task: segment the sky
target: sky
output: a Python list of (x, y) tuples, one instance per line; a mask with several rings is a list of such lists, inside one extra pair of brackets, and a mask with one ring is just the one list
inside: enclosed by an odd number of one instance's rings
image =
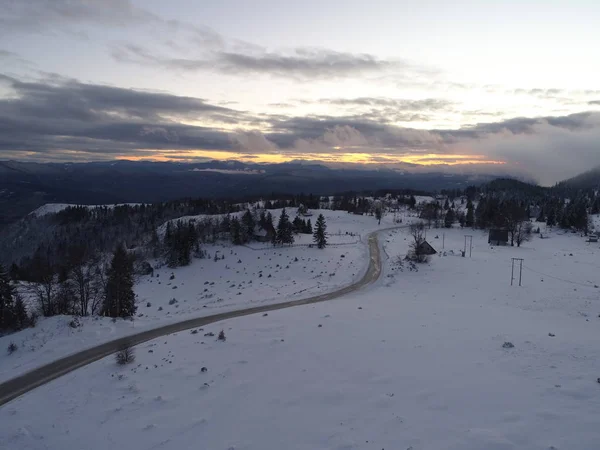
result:
[(577, 0), (566, 1), (372, 0), (368, 2), (352, 0), (221, 0), (217, 2), (186, 0), (0, 0), (0, 159), (40, 161), (154, 160), (195, 161), (230, 159), (252, 162), (318, 161), (337, 166), (360, 164), (403, 170), (480, 172), (522, 175), (548, 185), (600, 165), (600, 58), (596, 57), (600, 34), (600, 2)]

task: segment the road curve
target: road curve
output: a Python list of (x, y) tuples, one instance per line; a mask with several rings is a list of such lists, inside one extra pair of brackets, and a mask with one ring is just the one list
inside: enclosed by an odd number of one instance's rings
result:
[(242, 316), (328, 301), (356, 291), (376, 281), (382, 273), (381, 253), (377, 237), (378, 233), (401, 227), (392, 227), (371, 232), (368, 236), (368, 243), (370, 259), (366, 273), (359, 281), (335, 291), (303, 299), (259, 306), (196, 318), (166, 325), (110, 341), (68, 356), (47, 364), (22, 375), (0, 384), (0, 406), (5, 404), (35, 388), (74, 370), (112, 354), (125, 345), (137, 345), (156, 338), (192, 328), (200, 327), (213, 323)]

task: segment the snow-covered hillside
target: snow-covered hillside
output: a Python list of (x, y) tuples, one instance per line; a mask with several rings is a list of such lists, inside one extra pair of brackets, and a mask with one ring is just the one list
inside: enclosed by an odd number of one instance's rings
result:
[[(394, 255), (405, 253), (410, 239), (406, 231), (385, 232), (381, 239), (390, 258), (381, 281), (375, 287), (330, 302), (235, 319), (159, 339), (138, 346), (135, 363), (120, 368), (108, 357), (34, 390), (0, 409), (0, 420), (7, 431), (0, 434), (0, 447), (25, 449), (126, 447), (130, 449), (318, 449), (591, 450), (598, 449), (600, 405), (598, 378), (600, 323), (599, 283), (600, 247), (572, 234), (545, 233), (546, 239), (536, 238), (522, 247), (489, 247), (486, 235), (476, 230), (437, 230), (428, 231), (428, 240), (440, 253), (414, 271), (394, 265)], [(510, 286), (511, 257), (524, 258), (523, 287)], [(473, 235), (473, 257), (460, 257), (465, 234)], [(225, 331), (226, 342), (215, 339), (220, 329)], [(52, 415), (39, 405), (52, 405)]]
[[(327, 220), (330, 246), (323, 250), (308, 247), (312, 242), (311, 235), (297, 235), (294, 246), (273, 247), (268, 243), (253, 242), (247, 247), (227, 244), (203, 246), (209, 257), (205, 259), (194, 259), (190, 266), (172, 269), (163, 266), (155, 270), (153, 276), (140, 277), (135, 287), (138, 307), (136, 318), (132, 321), (93, 317), (79, 318), (80, 328), (69, 327), (70, 317), (41, 318), (36, 327), (0, 338), (0, 349), (6, 349), (12, 341), (20, 350), (10, 355), (0, 352), (0, 383), (46, 363), (75, 352), (116, 338), (172, 322), (268, 303), (278, 303), (332, 291), (352, 283), (362, 276), (368, 264), (366, 237), (369, 232), (393, 225), (393, 215), (385, 215), (380, 226), (374, 217), (349, 214), (345, 212), (322, 210), (313, 213), (323, 213)], [(281, 210), (272, 210), (276, 218)]]

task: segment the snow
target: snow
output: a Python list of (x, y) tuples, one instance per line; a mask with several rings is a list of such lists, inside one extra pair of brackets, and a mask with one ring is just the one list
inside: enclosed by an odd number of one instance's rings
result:
[[(327, 221), (330, 245), (324, 250), (309, 247), (312, 242), (312, 235), (296, 235), (294, 246), (274, 247), (268, 243), (253, 243), (247, 247), (228, 245), (203, 245), (210, 258), (193, 260), (190, 266), (172, 269), (165, 266), (155, 270), (153, 276), (141, 276), (135, 287), (138, 305), (137, 317), (133, 321), (93, 317), (80, 318), (81, 327), (74, 329), (68, 325), (72, 317), (41, 318), (36, 327), (0, 338), (0, 383), (54, 360), (107, 341), (166, 324), (261, 304), (278, 303), (333, 291), (360, 279), (366, 270), (368, 261), (367, 234), (374, 230), (392, 226), (393, 216), (384, 216), (381, 226), (373, 216), (357, 216), (339, 211), (315, 210), (315, 214), (323, 213)], [(3, 351), (13, 341), (20, 349), (9, 356)], [(181, 220), (197, 219), (205, 216), (187, 216)], [(273, 210), (272, 214), (277, 217), (282, 210)], [(214, 261), (215, 254), (226, 258)]]
[[(546, 232), (548, 239), (535, 238), (521, 248), (488, 246), (486, 233), (472, 230), (429, 230), (428, 239), (439, 253), (416, 271), (397, 267), (394, 256), (406, 252), (410, 238), (405, 230), (384, 232), (381, 239), (389, 258), (382, 278), (375, 286), (330, 302), (244, 317), (210, 325), (194, 334), (186, 331), (137, 346), (135, 363), (119, 368), (112, 357), (100, 360), (34, 390), (0, 409), (0, 419), (6, 431), (0, 434), (0, 448), (31, 449), (55, 448), (206, 449), (398, 449), (507, 450), (548, 449), (590, 450), (598, 448), (600, 404), (598, 377), (600, 306), (598, 298), (600, 244), (588, 244), (579, 235)], [(523, 287), (510, 286), (511, 257), (524, 257)], [(460, 257), (465, 234), (473, 235), (473, 257)], [(204, 334), (224, 330), (227, 338), (224, 343)], [(503, 349), (504, 341), (514, 343), (513, 349)], [(52, 414), (40, 406), (51, 405)]]

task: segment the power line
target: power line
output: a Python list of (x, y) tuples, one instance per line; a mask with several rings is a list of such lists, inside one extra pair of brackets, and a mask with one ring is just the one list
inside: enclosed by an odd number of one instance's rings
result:
[(588, 287), (596, 288), (597, 285), (587, 283), (583, 283), (565, 279), (554, 276), (537, 271), (526, 266), (522, 266), (526, 269), (537, 274), (560, 281), (572, 284), (581, 286)]

